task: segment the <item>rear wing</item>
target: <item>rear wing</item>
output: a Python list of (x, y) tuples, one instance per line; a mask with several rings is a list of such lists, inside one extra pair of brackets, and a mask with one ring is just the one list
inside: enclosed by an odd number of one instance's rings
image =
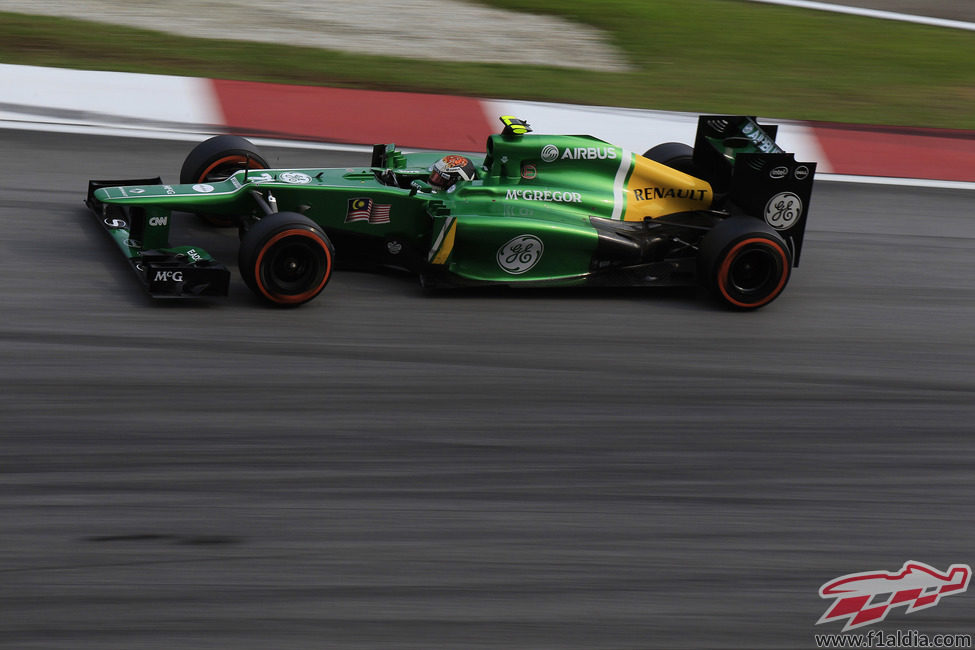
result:
[(816, 162), (798, 162), (792, 153), (785, 152), (775, 141), (778, 129), (777, 125), (759, 124), (755, 117), (714, 115), (699, 117), (693, 156), (694, 164), (711, 183), (716, 195), (726, 195), (735, 209), (765, 221), (779, 233), (791, 248), (794, 265), (798, 266), (816, 167)]

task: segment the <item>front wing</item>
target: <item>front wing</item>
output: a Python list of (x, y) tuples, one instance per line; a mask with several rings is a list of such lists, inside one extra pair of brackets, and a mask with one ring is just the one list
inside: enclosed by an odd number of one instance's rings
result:
[(104, 187), (162, 185), (161, 178), (90, 181), (85, 203), (120, 250), (150, 295), (157, 298), (188, 298), (206, 296), (227, 296), (230, 283), (230, 271), (201, 248), (192, 246), (169, 246), (170, 215), (168, 211), (155, 211), (137, 207), (125, 207), (103, 203), (94, 196), (95, 190)]

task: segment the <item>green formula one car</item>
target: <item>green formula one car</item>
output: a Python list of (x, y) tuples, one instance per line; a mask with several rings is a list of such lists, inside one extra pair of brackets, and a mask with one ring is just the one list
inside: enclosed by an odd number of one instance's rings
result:
[(526, 122), (505, 115), (502, 133), (488, 137), (484, 156), (425, 152), (405, 154), (392, 145), (376, 145), (370, 167), (355, 169), (271, 169), (255, 145), (238, 136), (218, 135), (198, 145), (185, 160), (178, 184), (166, 185), (159, 178), (118, 181), (90, 181), (86, 202), (154, 297), (226, 296), (231, 273), (198, 246), (177, 246), (169, 241), (174, 212), (194, 213), (217, 225), (235, 225), (240, 231), (239, 270), (247, 286), (275, 306), (295, 306), (311, 300), (328, 284), (334, 265), (401, 267), (417, 273), (425, 287), (495, 284), (527, 286), (553, 285), (656, 286), (701, 284), (730, 307), (754, 310), (779, 296), (799, 260), (816, 164), (798, 161), (775, 144), (776, 128), (745, 116), (701, 116), (694, 146), (667, 142), (639, 155), (590, 136), (533, 134)]

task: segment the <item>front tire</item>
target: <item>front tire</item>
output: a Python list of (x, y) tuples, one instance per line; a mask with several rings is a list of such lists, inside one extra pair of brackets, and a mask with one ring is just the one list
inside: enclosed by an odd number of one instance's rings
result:
[(786, 243), (778, 233), (762, 222), (750, 217), (731, 217), (721, 222), (703, 238), (698, 257), (698, 272), (702, 283), (711, 293), (725, 304), (735, 309), (748, 310), (756, 309), (769, 303), (781, 294), (789, 279), (792, 266), (792, 256)]
[(265, 216), (245, 234), (241, 242), (238, 261), (241, 274), (246, 284), (255, 294), (274, 305), (282, 307), (294, 307), (308, 302), (319, 294), (330, 279), (334, 257), (334, 249), (328, 238), (318, 225), (306, 217), (297, 213), (282, 212)]
[[(221, 135), (210, 138), (199, 144), (189, 153), (182, 166), (180, 173), (180, 184), (195, 184), (221, 181), (226, 179), (236, 172), (245, 168), (255, 170), (269, 168), (269, 164), (255, 145), (243, 137), (228, 135)], [(200, 214), (200, 217), (213, 226), (224, 227), (233, 225), (233, 221), (229, 216), (221, 215)]]

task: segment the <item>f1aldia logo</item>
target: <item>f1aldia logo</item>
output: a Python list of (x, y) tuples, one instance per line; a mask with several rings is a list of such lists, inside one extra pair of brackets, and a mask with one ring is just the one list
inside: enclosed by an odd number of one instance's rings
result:
[(883, 621), (893, 607), (906, 606), (907, 614), (938, 605), (943, 596), (959, 594), (967, 590), (971, 576), (971, 567), (966, 564), (953, 564), (944, 573), (921, 562), (907, 561), (898, 572), (872, 571), (841, 576), (822, 585), (819, 591), (820, 598), (836, 600), (815, 624), (846, 620), (842, 632)]

